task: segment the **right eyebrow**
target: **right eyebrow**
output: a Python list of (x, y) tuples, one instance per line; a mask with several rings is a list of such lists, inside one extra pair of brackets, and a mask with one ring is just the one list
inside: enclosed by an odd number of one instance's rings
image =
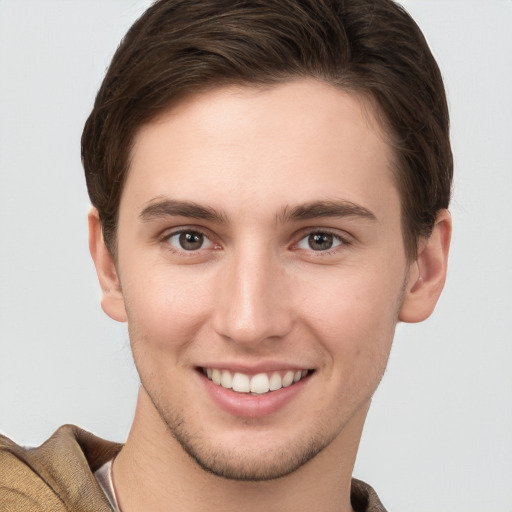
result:
[(204, 220), (225, 224), (227, 223), (226, 217), (220, 212), (210, 207), (205, 207), (193, 202), (170, 199), (164, 199), (152, 203), (145, 207), (139, 215), (139, 217), (143, 222), (147, 222), (174, 216), (178, 216)]

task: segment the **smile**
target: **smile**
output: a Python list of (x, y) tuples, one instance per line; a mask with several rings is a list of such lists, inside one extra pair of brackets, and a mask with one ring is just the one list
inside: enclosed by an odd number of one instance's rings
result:
[(232, 373), (228, 370), (215, 369), (211, 368), (202, 368), (203, 374), (215, 384), (226, 389), (231, 389), (236, 392), (241, 393), (249, 393), (261, 395), (272, 391), (276, 391), (284, 387), (288, 387), (301, 380), (309, 374), (309, 370), (289, 370), (284, 372), (259, 373), (252, 376), (239, 372)]

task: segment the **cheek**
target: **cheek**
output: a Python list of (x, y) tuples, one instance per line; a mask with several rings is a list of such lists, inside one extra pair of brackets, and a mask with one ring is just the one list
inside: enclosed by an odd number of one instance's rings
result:
[(319, 328), (323, 330), (323, 339), (330, 354), (338, 365), (340, 361), (344, 365), (350, 366), (348, 372), (357, 371), (358, 368), (364, 367), (383, 368), (386, 363), (394, 335), (396, 321), (395, 308), (385, 307), (379, 310), (383, 306), (365, 298), (354, 297), (349, 300), (341, 300), (335, 307), (331, 308), (332, 312), (329, 319), (323, 322)]
[[(361, 270), (353, 269), (327, 279), (323, 282), (316, 280), (315, 293), (303, 294), (303, 305), (304, 317), (310, 328), (315, 331), (333, 357), (343, 357), (352, 362), (364, 359), (386, 360), (393, 337), (397, 319), (403, 281), (396, 278), (400, 273), (392, 274), (388, 271), (367, 269)], [(393, 274), (395, 279), (390, 278)]]
[(169, 275), (168, 268), (166, 272), (146, 274), (144, 279), (136, 278), (123, 285), (123, 294), (125, 301), (132, 344), (136, 344), (143, 341), (146, 347), (158, 351), (164, 351), (170, 347), (178, 347), (191, 341), (203, 325), (208, 316), (211, 303), (211, 290), (202, 285), (200, 281), (188, 279), (182, 275)]

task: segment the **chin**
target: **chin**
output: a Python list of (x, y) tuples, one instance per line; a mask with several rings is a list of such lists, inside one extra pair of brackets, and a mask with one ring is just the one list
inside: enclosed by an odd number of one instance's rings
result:
[(323, 450), (326, 444), (315, 442), (294, 447), (286, 446), (279, 449), (255, 450), (240, 449), (231, 451), (208, 448), (201, 442), (189, 442), (175, 435), (175, 437), (194, 462), (205, 471), (219, 477), (230, 480), (253, 482), (267, 481), (282, 478), (296, 471), (312, 459)]
[[(187, 421), (181, 414), (160, 414), (173, 438), (178, 442), (181, 447), (200, 468), (209, 473), (222, 478), (231, 480), (251, 482), (275, 480), (291, 474), (306, 464), (331, 443), (332, 439), (326, 439), (321, 431), (297, 433), (294, 440), (285, 432), (280, 444), (272, 434), (252, 436), (248, 431), (243, 439), (236, 440), (231, 437), (221, 441), (206, 437), (205, 428), (199, 431), (195, 428), (191, 428)], [(255, 442), (251, 447), (251, 440)]]

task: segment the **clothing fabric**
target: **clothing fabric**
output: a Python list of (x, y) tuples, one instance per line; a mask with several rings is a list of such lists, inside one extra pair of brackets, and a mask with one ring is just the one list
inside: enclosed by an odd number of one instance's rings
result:
[(108, 499), (111, 506), (114, 512), (121, 512), (118, 505), (112, 477), (112, 465), (114, 459), (110, 460), (102, 466), (98, 470), (94, 472), (94, 475)]
[[(57, 430), (55, 434), (38, 448), (23, 448), (4, 436), (0, 436), (0, 511), (5, 512), (112, 512), (112, 508), (94, 473), (114, 458), (121, 449), (123, 445), (103, 440), (75, 426), (66, 425)], [(386, 512), (374, 490), (362, 481), (353, 479), (351, 493), (352, 506), (356, 512)]]
[(0, 436), (0, 511), (5, 512), (113, 512), (109, 502), (99, 485), (93, 473), (120, 451), (122, 445), (103, 440), (75, 426), (67, 425), (62, 427), (40, 447), (27, 449), (19, 446), (7, 438)]

